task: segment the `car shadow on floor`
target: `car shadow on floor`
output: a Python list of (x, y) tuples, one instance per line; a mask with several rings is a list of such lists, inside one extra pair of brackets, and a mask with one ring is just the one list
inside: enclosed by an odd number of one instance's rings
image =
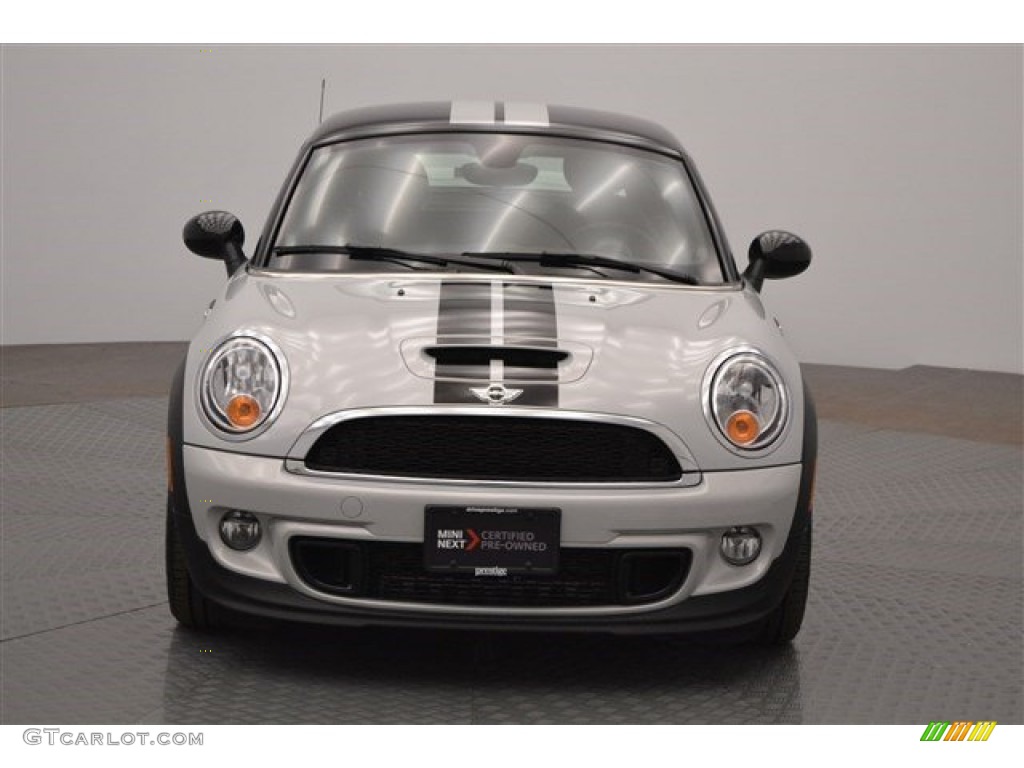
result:
[(165, 678), (163, 718), (168, 722), (263, 723), (797, 723), (802, 721), (799, 654), (795, 648), (726, 647), (667, 637), (326, 628), (278, 624), (206, 634), (174, 629)]

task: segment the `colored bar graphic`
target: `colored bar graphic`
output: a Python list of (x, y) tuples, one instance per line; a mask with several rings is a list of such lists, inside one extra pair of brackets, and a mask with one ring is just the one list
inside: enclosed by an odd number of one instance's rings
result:
[(997, 723), (994, 721), (979, 721), (975, 726), (968, 738), (971, 741), (987, 741)]
[(920, 739), (922, 741), (987, 741), (997, 724), (997, 721), (931, 721), (926, 727)]
[(950, 724), (948, 721), (944, 722), (931, 721), (927, 726), (920, 740), (923, 741), (940, 741), (946, 730)]
[(952, 724), (943, 741), (961, 741), (965, 739), (973, 722), (965, 721), (955, 721)]

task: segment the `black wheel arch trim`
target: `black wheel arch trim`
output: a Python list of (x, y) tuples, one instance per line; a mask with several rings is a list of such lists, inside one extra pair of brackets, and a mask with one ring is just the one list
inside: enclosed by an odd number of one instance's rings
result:
[(172, 463), (170, 475), (173, 482), (173, 490), (168, 489), (173, 511), (178, 517), (187, 517), (191, 525), (191, 516), (188, 501), (183, 459), (184, 383), (187, 354), (179, 365), (173, 377), (169, 395), (167, 429), (167, 437), (169, 441), (169, 456)]

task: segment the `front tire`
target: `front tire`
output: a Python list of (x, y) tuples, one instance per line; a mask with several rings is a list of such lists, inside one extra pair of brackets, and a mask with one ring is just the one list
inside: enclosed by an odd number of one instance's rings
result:
[(763, 621), (762, 625), (753, 639), (753, 643), (764, 646), (777, 646), (786, 644), (793, 640), (800, 630), (804, 616), (809, 588), (812, 544), (812, 527), (809, 521), (801, 538), (795, 570), (792, 581), (785, 594), (781, 603)]
[(196, 630), (209, 630), (213, 628), (211, 617), (211, 604), (197, 589), (189, 573), (187, 561), (174, 513), (172, 503), (169, 498), (166, 516), (165, 547), (166, 577), (167, 592), (170, 611), (177, 621), (185, 627)]

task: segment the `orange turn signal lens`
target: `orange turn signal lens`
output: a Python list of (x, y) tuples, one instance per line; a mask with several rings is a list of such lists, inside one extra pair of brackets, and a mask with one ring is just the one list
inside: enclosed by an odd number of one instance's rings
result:
[(234, 427), (243, 429), (253, 426), (260, 419), (261, 409), (258, 401), (249, 395), (240, 394), (232, 397), (228, 403), (226, 414), (228, 419)]
[(728, 419), (726, 425), (726, 432), (730, 440), (740, 446), (745, 446), (754, 442), (760, 434), (760, 425), (758, 419), (752, 412), (745, 410), (740, 410), (733, 413)]

